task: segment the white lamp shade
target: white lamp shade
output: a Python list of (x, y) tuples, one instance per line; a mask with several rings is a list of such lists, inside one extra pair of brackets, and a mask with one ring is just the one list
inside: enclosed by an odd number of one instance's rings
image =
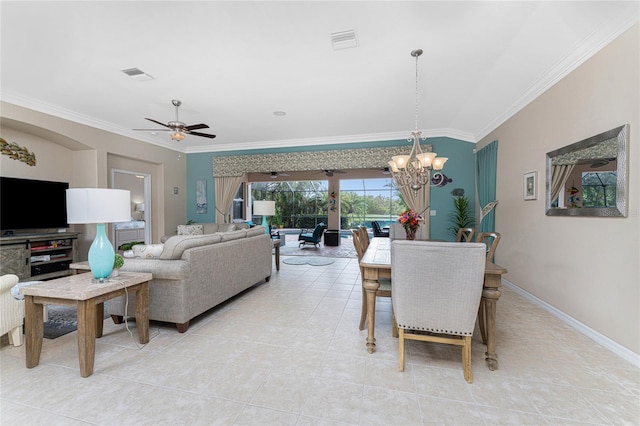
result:
[(130, 200), (130, 191), (118, 189), (92, 188), (74, 188), (66, 190), (67, 216), (69, 224), (109, 223), (131, 221)]
[(253, 215), (271, 216), (275, 215), (275, 201), (266, 201), (254, 201), (253, 206)]

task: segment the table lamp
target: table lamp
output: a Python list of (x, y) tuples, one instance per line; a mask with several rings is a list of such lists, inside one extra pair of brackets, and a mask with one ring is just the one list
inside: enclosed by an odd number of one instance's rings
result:
[(68, 224), (96, 224), (96, 236), (88, 251), (88, 260), (91, 271), (95, 279), (99, 282), (106, 282), (113, 269), (115, 254), (114, 249), (106, 234), (106, 223), (131, 221), (130, 191), (118, 189), (90, 188), (74, 188), (66, 190), (67, 218)]
[(267, 222), (267, 216), (271, 216), (275, 215), (275, 201), (269, 201), (264, 200), (260, 201), (254, 201), (253, 206), (253, 215), (262, 215), (262, 226), (265, 227), (267, 235), (271, 233)]

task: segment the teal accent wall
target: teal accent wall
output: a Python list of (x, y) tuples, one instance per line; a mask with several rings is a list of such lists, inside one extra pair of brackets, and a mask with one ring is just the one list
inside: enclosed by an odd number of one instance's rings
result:
[[(187, 154), (187, 177), (186, 181), (187, 189), (187, 220), (191, 220), (198, 223), (211, 223), (215, 222), (215, 202), (214, 181), (212, 171), (212, 153), (204, 153), (200, 154)], [(196, 180), (205, 179), (207, 188), (207, 213), (196, 213)]]
[[(261, 154), (292, 152), (306, 152), (330, 150), (390, 146), (408, 144), (406, 140), (387, 141), (300, 147), (248, 150), (187, 154), (187, 219), (198, 223), (215, 221), (215, 197), (212, 164), (212, 158), (218, 156)], [(431, 209), (436, 211), (436, 216), (431, 216), (430, 229), (431, 239), (453, 241), (454, 237), (448, 234), (449, 220), (449, 214), (453, 209), (453, 197), (450, 192), (455, 188), (462, 188), (467, 196), (473, 201), (475, 197), (475, 183), (474, 179), (475, 161), (473, 151), (475, 147), (474, 143), (446, 137), (429, 138), (423, 143), (432, 145), (434, 151), (440, 156), (449, 158), (443, 170), (444, 174), (454, 180), (445, 187), (431, 187)], [(207, 179), (207, 196), (208, 210), (206, 214), (196, 214), (195, 183), (199, 179)]]

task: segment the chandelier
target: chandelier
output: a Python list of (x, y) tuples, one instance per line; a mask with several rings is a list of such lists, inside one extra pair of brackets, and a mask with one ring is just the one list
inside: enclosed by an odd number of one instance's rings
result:
[[(420, 145), (420, 140), (426, 140), (426, 137), (421, 137), (421, 132), (418, 128), (418, 101), (419, 97), (418, 84), (418, 58), (424, 52), (420, 49), (411, 51), (411, 56), (415, 57), (416, 67), (415, 114), (415, 129), (407, 140), (414, 143), (409, 155), (399, 155), (393, 156), (389, 164), (396, 186), (400, 188), (407, 187), (411, 188), (415, 194), (424, 186), (428, 186), (431, 181), (431, 170), (439, 171), (443, 169), (444, 165), (448, 158), (444, 157), (437, 157), (437, 154), (433, 152), (423, 152)], [(435, 173), (433, 179), (439, 181), (443, 179), (442, 173)]]

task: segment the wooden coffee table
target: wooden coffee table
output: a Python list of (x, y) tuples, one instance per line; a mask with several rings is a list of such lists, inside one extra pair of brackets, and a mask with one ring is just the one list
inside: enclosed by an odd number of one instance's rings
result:
[(77, 307), (78, 337), (78, 351), (81, 377), (89, 377), (93, 372), (95, 353), (95, 339), (101, 337), (103, 333), (104, 301), (131, 292), (136, 292), (136, 322), (140, 344), (144, 344), (149, 342), (148, 283), (152, 278), (152, 273), (120, 272), (119, 276), (103, 283), (96, 282), (90, 273), (72, 275), (20, 288), (25, 300), (26, 368), (32, 368), (38, 366), (42, 347), (44, 330), (43, 319), (43, 304), (71, 305)]

